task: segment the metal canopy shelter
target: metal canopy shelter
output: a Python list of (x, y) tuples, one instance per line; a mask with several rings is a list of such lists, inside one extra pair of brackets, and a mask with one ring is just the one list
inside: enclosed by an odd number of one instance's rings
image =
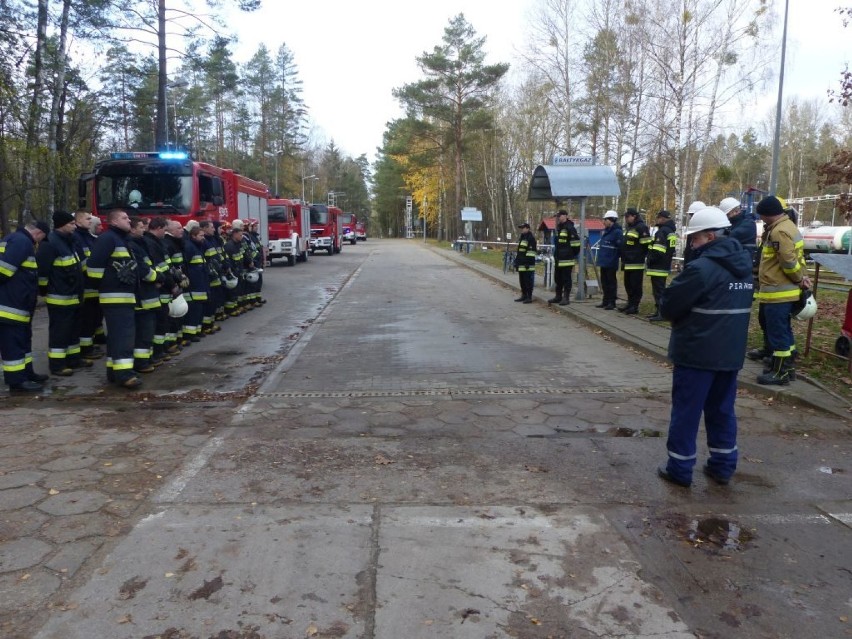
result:
[(576, 158), (578, 164), (540, 165), (535, 168), (530, 183), (527, 201), (554, 201), (558, 207), (564, 200), (580, 200), (580, 209), (579, 232), (582, 247), (578, 259), (577, 283), (575, 299), (580, 300), (585, 299), (585, 246), (587, 238), (585, 227), (585, 203), (587, 197), (621, 197), (620, 189), (617, 178), (610, 166), (580, 163), (588, 158)]

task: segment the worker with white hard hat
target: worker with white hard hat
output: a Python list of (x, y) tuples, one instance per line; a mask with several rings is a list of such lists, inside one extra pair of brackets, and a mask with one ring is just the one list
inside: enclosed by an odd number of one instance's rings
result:
[(726, 197), (720, 203), (718, 207), (722, 212), (726, 214), (731, 223), (731, 227), (729, 231), (729, 235), (738, 240), (749, 253), (752, 258), (754, 258), (757, 246), (756, 235), (756, 224), (753, 216), (743, 211), (740, 200), (733, 197)]
[(695, 212), (686, 229), (688, 242), (693, 246), (694, 257), (662, 293), (659, 313), (672, 324), (668, 353), (673, 365), (671, 416), (667, 441), (668, 461), (657, 469), (658, 475), (666, 481), (682, 487), (690, 487), (697, 458), (697, 434), (703, 414), (710, 456), (702, 471), (717, 484), (727, 484), (736, 470), (738, 456), (735, 405), (738, 373), (744, 362), (753, 292), (752, 264), (746, 251), (725, 233), (731, 222), (717, 207), (706, 207)]
[(603, 217), (604, 230), (600, 239), (596, 259), (596, 263), (600, 271), (602, 295), (602, 302), (596, 306), (605, 310), (612, 310), (616, 309), (617, 291), (617, 275), (620, 252), (623, 236), (623, 230), (618, 221), (619, 217), (617, 212), (613, 210), (608, 210)]

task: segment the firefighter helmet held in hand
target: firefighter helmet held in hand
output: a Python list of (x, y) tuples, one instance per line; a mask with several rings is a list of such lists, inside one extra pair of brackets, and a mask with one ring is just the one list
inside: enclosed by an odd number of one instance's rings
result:
[(813, 318), (817, 311), (817, 303), (812, 291), (806, 289), (801, 292), (799, 300), (792, 305), (791, 313), (794, 318), (804, 321)]
[(716, 207), (705, 207), (695, 213), (689, 221), (686, 231), (687, 235), (702, 231), (716, 230), (730, 227), (731, 223), (726, 214)]
[(231, 289), (236, 288), (239, 282), (237, 278), (231, 274), (228, 274), (221, 279), (226, 288)]
[(170, 317), (178, 318), (186, 315), (188, 311), (188, 304), (183, 294), (180, 294), (169, 302), (169, 313)]
[(248, 282), (253, 284), (258, 282), (260, 278), (260, 274), (257, 270), (253, 270), (245, 273), (245, 280)]

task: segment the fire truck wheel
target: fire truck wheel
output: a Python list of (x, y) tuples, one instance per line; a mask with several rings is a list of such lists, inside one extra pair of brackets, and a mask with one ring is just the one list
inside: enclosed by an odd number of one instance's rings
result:
[(293, 255), (288, 255), (287, 257), (287, 261), (289, 266), (294, 266), (296, 262), (296, 257)]
[(328, 249), (328, 253), (329, 255), (333, 255), (334, 253), (335, 252), (333, 247), (331, 245)]

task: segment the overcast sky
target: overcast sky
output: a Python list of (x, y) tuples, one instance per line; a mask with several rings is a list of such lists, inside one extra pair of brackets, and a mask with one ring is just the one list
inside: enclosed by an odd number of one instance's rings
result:
[[(512, 0), (500, 3), (490, 0), (427, 0), (423, 2), (399, 0), (323, 0), (291, 2), (264, 0), (264, 8), (253, 14), (232, 15), (232, 27), (237, 27), (240, 40), (234, 51), (237, 61), (245, 63), (263, 41), (273, 55), (283, 41), (293, 53), (303, 84), (303, 96), (317, 135), (326, 141), (333, 139), (338, 147), (354, 158), (365, 152), (372, 161), (376, 147), (380, 147), (387, 122), (403, 115), (391, 93), (392, 89), (422, 78), (414, 58), (442, 43), (443, 32), (450, 19), (460, 12), (486, 41), (487, 63), (504, 62), (516, 64), (529, 36), (529, 17), (536, 0)], [(834, 8), (841, 0), (791, 0), (790, 5), (785, 97), (796, 95), (806, 98), (824, 97), (828, 87), (836, 87), (840, 72), (852, 56), (852, 24), (845, 30)], [(759, 120), (773, 110), (777, 95), (777, 72), (752, 112)], [(783, 1), (776, 0), (778, 13), (783, 12)]]

